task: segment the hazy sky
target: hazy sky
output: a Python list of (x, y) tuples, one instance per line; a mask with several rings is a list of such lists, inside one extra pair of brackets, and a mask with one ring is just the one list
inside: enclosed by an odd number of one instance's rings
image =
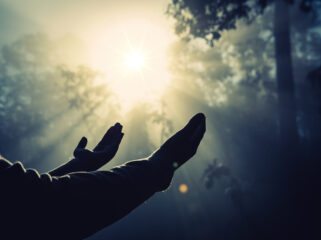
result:
[[(102, 72), (107, 76), (104, 80), (109, 82), (115, 92), (122, 98), (123, 102), (137, 100), (142, 96), (146, 99), (147, 93), (157, 97), (170, 78), (167, 69), (167, 61), (166, 52), (169, 45), (175, 37), (168, 19), (165, 14), (168, 0), (155, 0), (151, 1), (145, 0), (134, 1), (124, 0), (117, 1), (103, 0), (69, 0), (65, 1), (37, 0), (24, 1), (12, 0), (0, 0), (0, 43), (13, 41), (21, 35), (40, 32), (44, 32), (66, 49), (65, 59), (70, 59), (70, 62), (85, 64)], [(133, 64), (142, 58), (143, 66), (139, 71), (134, 71), (123, 65), (130, 58)], [(132, 91), (133, 87), (140, 91)], [(69, 40), (72, 35), (72, 41)]]
[[(127, 19), (143, 19), (160, 23), (164, 23), (165, 18), (163, 13), (165, 12), (168, 0), (155, 0), (151, 1), (145, 0), (134, 1), (126, 0), (115, 1), (105, 0), (93, 0), (89, 1), (81, 0), (58, 0), (54, 1), (48, 0), (30, 0), (26, 1), (14, 0), (0, 0), (1, 12), (1, 31), (4, 30), (14, 32), (15, 30), (22, 31), (18, 25), (24, 25), (24, 28), (28, 30), (34, 29), (49, 32), (52, 34), (60, 34), (68, 32), (76, 33), (85, 38), (94, 33), (98, 30), (102, 30), (117, 21)], [(7, 26), (12, 28), (3, 29)]]

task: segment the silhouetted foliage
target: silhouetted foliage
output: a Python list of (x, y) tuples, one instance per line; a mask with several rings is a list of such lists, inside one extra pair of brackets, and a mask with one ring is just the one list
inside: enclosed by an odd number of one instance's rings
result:
[(217, 159), (215, 159), (214, 158), (213, 163), (209, 164), (205, 170), (203, 176), (203, 180), (204, 178), (206, 188), (210, 189), (214, 185), (217, 180), (224, 176), (229, 176), (230, 172), (229, 168), (228, 168), (220, 163), (217, 162)]
[[(0, 77), (0, 112), (1, 118), (0, 122), (1, 148), (1, 152), (11, 158), (17, 160), (23, 158), (27, 162), (40, 160), (44, 155), (48, 156), (48, 148), (44, 149), (45, 154), (41, 154), (38, 149), (33, 151), (31, 138), (34, 141), (40, 141), (41, 137), (45, 136), (48, 129), (56, 131), (62, 127), (61, 121), (65, 121), (65, 127), (69, 127), (64, 136), (67, 137), (71, 130), (82, 122), (74, 118), (78, 114), (86, 123), (89, 128), (94, 126), (99, 114), (95, 113), (100, 105), (111, 100), (111, 94), (106, 85), (98, 84), (96, 80), (99, 75), (96, 71), (84, 66), (74, 67), (61, 64), (60, 60), (56, 55), (59, 49), (58, 45), (44, 34), (34, 34), (24, 36), (11, 44), (6, 45), (1, 48), (0, 57), (0, 64), (1, 68)], [(18, 146), (26, 147), (30, 146), (28, 153), (23, 153), (17, 150)], [(47, 140), (41, 143), (46, 145)], [(53, 148), (50, 143), (49, 148)], [(109, 110), (114, 109), (111, 106)]]
[[(215, 40), (220, 39), (222, 31), (236, 28), (236, 22), (241, 19), (245, 19), (249, 23), (253, 22), (258, 15), (262, 14), (266, 7), (275, 1), (271, 0), (267, 0), (231, 0), (227, 1), (223, 0), (207, 0), (203, 1), (195, 0), (173, 0), (169, 5), (166, 13), (175, 19), (175, 32), (183, 37), (184, 39), (188, 40), (192, 38), (201, 38), (206, 39), (207, 43), (213, 46)], [(292, 4), (295, 2), (299, 2), (301, 9), (306, 12), (310, 12), (314, 8), (320, 7), (320, 2), (316, 0), (301, 0), (297, 1), (291, 0), (280, 0)]]

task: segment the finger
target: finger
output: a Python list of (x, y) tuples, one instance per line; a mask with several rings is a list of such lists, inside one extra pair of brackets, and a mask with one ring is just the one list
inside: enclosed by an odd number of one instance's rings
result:
[(117, 122), (114, 126), (115, 126), (116, 132), (121, 132), (123, 127), (120, 123)]
[(120, 133), (120, 135), (119, 135), (115, 138), (113, 143), (109, 145), (108, 145), (102, 150), (98, 152), (95, 153), (101, 158), (107, 158), (109, 159), (106, 163), (108, 162), (114, 157), (118, 150), (120, 144), (124, 135), (124, 133)]
[(101, 150), (107, 145), (113, 142), (115, 137), (116, 137), (120, 134), (122, 129), (122, 125), (119, 123), (117, 123), (109, 129), (106, 133), (102, 139), (95, 148), (94, 151), (98, 151)]
[(198, 122), (197, 126), (194, 130), (191, 136), (191, 140), (194, 141), (195, 141), (196, 138), (199, 138), (199, 136), (204, 135), (204, 134), (206, 130), (206, 121), (205, 117), (201, 119)]
[(199, 114), (194, 115), (187, 124), (180, 132), (186, 136), (193, 134), (197, 127), (201, 124), (205, 123), (205, 115), (202, 113), (197, 113)]
[(197, 148), (199, 145), (204, 135), (206, 130), (206, 127), (205, 118), (204, 121), (201, 121), (195, 130), (191, 138), (190, 139), (191, 143), (193, 147), (193, 148)]
[(108, 154), (115, 155), (118, 150), (120, 144), (124, 135), (124, 133), (121, 133), (115, 138), (113, 143), (105, 146), (100, 152), (103, 154)]
[(122, 134), (119, 136), (118, 144), (120, 144), (124, 136), (124, 133), (120, 133)]
[(116, 134), (120, 133), (122, 129), (122, 125), (121, 124), (117, 122), (117, 123), (108, 130), (104, 136), (101, 141), (101, 144), (104, 145), (107, 143), (111, 142), (115, 136)]
[(113, 126), (109, 128), (103, 137), (94, 149), (94, 151), (98, 151), (102, 149), (104, 145), (105, 142), (109, 141), (110, 138), (111, 140), (111, 138), (113, 134), (112, 134), (114, 130), (114, 126)]
[(190, 120), (186, 126), (185, 125), (184, 129), (187, 129), (191, 132), (195, 130), (200, 124), (204, 124), (205, 122), (205, 115), (202, 113), (197, 113), (199, 114), (194, 115)]
[(76, 148), (85, 148), (87, 144), (87, 138), (86, 137), (82, 137), (78, 144)]
[(114, 127), (112, 134), (111, 132), (111, 137), (110, 141), (104, 141), (104, 143), (109, 143), (115, 140), (114, 139), (114, 138), (120, 135), (123, 127), (120, 123), (117, 122), (113, 127)]
[(120, 145), (121, 142), (124, 135), (125, 134), (121, 132), (118, 136), (116, 136), (112, 145), (112, 146), (116, 146)]

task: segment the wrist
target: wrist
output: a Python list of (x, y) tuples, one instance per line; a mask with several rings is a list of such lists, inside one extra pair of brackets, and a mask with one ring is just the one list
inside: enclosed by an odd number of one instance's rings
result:
[(64, 164), (49, 172), (50, 175), (53, 176), (62, 176), (70, 173), (73, 172), (78, 171), (75, 169), (75, 165), (74, 163), (75, 159), (71, 159), (71, 160)]

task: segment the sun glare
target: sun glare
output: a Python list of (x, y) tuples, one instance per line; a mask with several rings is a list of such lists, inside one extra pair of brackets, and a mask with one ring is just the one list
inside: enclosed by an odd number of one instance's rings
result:
[(127, 54), (125, 56), (125, 64), (128, 68), (132, 70), (139, 71), (144, 67), (144, 58), (142, 52), (141, 52), (137, 50), (132, 50)]
[(118, 97), (123, 107), (129, 109), (139, 102), (150, 102), (161, 97), (169, 81), (169, 74), (167, 68), (167, 58), (166, 54), (167, 48), (171, 40), (170, 31), (164, 28), (161, 24), (153, 23), (147, 20), (135, 21), (131, 20), (119, 23), (110, 24), (108, 31), (103, 34), (98, 34), (91, 45), (93, 46), (92, 57), (93, 66), (106, 74), (104, 80)]

